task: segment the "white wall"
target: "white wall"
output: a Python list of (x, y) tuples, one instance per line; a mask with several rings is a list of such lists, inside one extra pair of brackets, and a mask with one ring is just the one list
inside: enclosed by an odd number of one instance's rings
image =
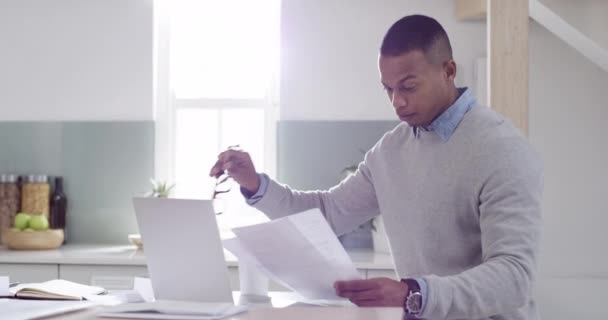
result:
[(21, 120), (153, 120), (152, 57), (152, 0), (0, 0), (0, 42), (2, 46), (0, 53), (0, 121)]
[[(531, 23), (530, 30), (530, 140), (542, 156), (545, 166), (545, 189), (543, 206), (544, 232), (540, 263), (539, 299), (545, 319), (607, 319), (608, 315), (604, 300), (608, 283), (608, 231), (608, 207), (606, 182), (608, 178), (608, 144), (605, 140), (606, 120), (608, 116), (608, 73), (600, 69), (544, 28), (535, 23)], [(568, 302), (574, 290), (577, 303)]]
[(608, 233), (604, 231), (608, 225), (608, 208), (606, 182), (608, 178), (608, 144), (605, 139), (608, 93), (608, 73), (600, 69), (542, 27), (533, 22), (530, 29), (530, 139), (543, 156), (545, 164), (545, 232), (544, 269), (552, 273), (569, 274), (575, 272), (608, 276), (608, 252), (606, 248)]
[(394, 113), (380, 83), (377, 67), (377, 55), (384, 34), (394, 22), (405, 15), (418, 13), (432, 15), (442, 24), (451, 38), (456, 61), (459, 67), (457, 80), (459, 84), (472, 86), (474, 59), (486, 53), (485, 22), (458, 22), (454, 16), (453, 1), (437, 0), (385, 0), (379, 1), (361, 0), (286, 0), (283, 2), (282, 23), (281, 108), (280, 120), (396, 120)]

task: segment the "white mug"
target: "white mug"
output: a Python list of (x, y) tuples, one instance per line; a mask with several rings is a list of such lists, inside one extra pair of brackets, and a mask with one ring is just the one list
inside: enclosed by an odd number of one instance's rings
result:
[(257, 303), (269, 301), (268, 292), (269, 279), (254, 266), (249, 265), (239, 260), (239, 277), (241, 297), (241, 301)]

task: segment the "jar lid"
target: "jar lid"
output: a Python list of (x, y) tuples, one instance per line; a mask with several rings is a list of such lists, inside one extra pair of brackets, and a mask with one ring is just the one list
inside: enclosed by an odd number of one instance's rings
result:
[(48, 183), (48, 176), (46, 175), (28, 175), (27, 177), (26, 175), (25, 182), (28, 183)]
[(1, 175), (0, 176), (0, 183), (16, 183), (18, 180), (18, 175), (12, 174), (3, 174)]

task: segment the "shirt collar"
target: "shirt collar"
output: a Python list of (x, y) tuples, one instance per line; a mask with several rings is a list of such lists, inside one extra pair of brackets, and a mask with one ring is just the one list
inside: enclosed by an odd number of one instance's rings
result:
[(419, 136), (419, 128), (428, 131), (434, 131), (443, 141), (447, 141), (451, 136), (460, 122), (463, 118), (467, 111), (469, 111), (476, 101), (472, 94), (470, 89), (465, 87), (463, 88), (458, 88), (459, 96), (455, 102), (449, 107), (426, 128), (413, 127), (415, 136)]

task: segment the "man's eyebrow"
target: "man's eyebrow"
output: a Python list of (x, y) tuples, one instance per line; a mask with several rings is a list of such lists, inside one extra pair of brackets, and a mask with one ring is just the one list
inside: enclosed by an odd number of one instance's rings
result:
[[(400, 84), (408, 80), (411, 80), (416, 79), (416, 76), (412, 74), (409, 74), (399, 80), (397, 83)], [(391, 88), (387, 84), (382, 81), (381, 82), (384, 88)]]
[(398, 81), (398, 83), (402, 83), (408, 80), (412, 80), (416, 78), (416, 76), (412, 74), (408, 74), (410, 75), (407, 75)]

